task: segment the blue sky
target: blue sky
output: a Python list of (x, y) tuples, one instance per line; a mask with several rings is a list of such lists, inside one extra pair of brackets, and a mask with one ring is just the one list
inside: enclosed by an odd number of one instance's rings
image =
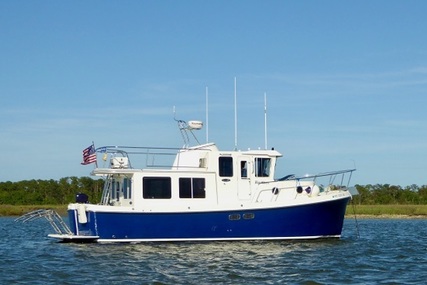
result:
[[(205, 120), (206, 86), (209, 91), (209, 141), (216, 142), (220, 149), (234, 149), (234, 78), (237, 78), (238, 149), (264, 147), (264, 92), (268, 96), (268, 147), (274, 147), (285, 156), (278, 163), (278, 177), (293, 173), (299, 175), (357, 167), (352, 183), (363, 184), (427, 185), (427, 179), (427, 91), (427, 1), (382, 0), (372, 1), (197, 1), (188, 1), (0, 1), (0, 146), (2, 150), (0, 181), (17, 181), (31, 179), (57, 179), (70, 176), (88, 176), (94, 165), (80, 166), (82, 150), (94, 141), (96, 146), (117, 145), (182, 146), (182, 140), (173, 118), (172, 106), (176, 106), (177, 118), (185, 120)], [(205, 141), (206, 134), (203, 130), (198, 133), (199, 140)]]

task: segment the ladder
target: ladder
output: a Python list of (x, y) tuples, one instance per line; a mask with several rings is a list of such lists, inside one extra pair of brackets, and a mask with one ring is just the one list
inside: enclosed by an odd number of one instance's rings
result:
[(14, 220), (17, 222), (23, 222), (23, 223), (45, 217), (57, 234), (62, 234), (73, 235), (72, 231), (70, 229), (57, 212), (51, 209), (38, 209), (40, 210), (35, 210), (25, 214)]
[(110, 179), (110, 175), (108, 175), (105, 181), (106, 181), (106, 183), (103, 190), (102, 197), (101, 205), (108, 205), (110, 198), (110, 192), (111, 194), (110, 188), (112, 187), (113, 181), (114, 180)]

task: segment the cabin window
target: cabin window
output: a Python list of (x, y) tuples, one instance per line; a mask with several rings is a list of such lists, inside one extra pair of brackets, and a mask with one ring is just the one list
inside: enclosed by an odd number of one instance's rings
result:
[(232, 177), (233, 175), (233, 161), (232, 157), (219, 157), (219, 175), (222, 177)]
[(242, 161), (240, 162), (241, 178), (246, 178), (248, 177), (248, 173), (246, 172), (248, 172), (247, 165), (248, 165), (247, 161)]
[(205, 179), (203, 178), (180, 178), (179, 181), (179, 197), (182, 198), (204, 198), (206, 197), (205, 186)]
[(258, 177), (268, 177), (270, 174), (270, 158), (261, 158), (257, 157), (259, 158), (255, 158), (255, 176)]
[(117, 201), (119, 201), (120, 197), (120, 182), (116, 180), (115, 187), (115, 192), (116, 192), (115, 196)]
[(111, 199), (114, 200), (116, 199), (116, 180), (114, 179), (112, 179), (112, 183), (111, 186), (112, 184), (111, 193)]
[(111, 200), (119, 201), (120, 199), (121, 190), (121, 186), (120, 179), (112, 179), (111, 190)]
[(124, 199), (131, 199), (132, 194), (131, 187), (131, 179), (125, 178), (123, 180), (123, 195)]
[(170, 199), (171, 197), (171, 178), (169, 177), (144, 177), (143, 180), (143, 198), (146, 199)]

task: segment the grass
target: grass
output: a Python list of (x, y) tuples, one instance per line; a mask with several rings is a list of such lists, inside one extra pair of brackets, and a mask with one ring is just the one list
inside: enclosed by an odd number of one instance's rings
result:
[(56, 211), (61, 215), (66, 215), (67, 207), (67, 205), (1, 205), (0, 208), (0, 216), (20, 216), (31, 211), (39, 209), (52, 209)]
[[(353, 216), (355, 212), (356, 216), (388, 217), (422, 217), (427, 218), (427, 205), (354, 205), (350, 204), (347, 208), (346, 215), (349, 216)], [(66, 215), (67, 205), (0, 205), (0, 216), (20, 216), (31, 211), (39, 209), (52, 209), (56, 211), (61, 215)]]
[(354, 215), (354, 213), (359, 216), (388, 217), (393, 217), (395, 216), (400, 217), (404, 216), (405, 217), (423, 217), (427, 218), (427, 205), (355, 205), (353, 211), (353, 206), (351, 203), (347, 208), (346, 215), (349, 216)]

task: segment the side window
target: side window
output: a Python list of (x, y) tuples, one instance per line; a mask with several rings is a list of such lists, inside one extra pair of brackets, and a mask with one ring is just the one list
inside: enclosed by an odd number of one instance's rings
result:
[(112, 181), (111, 187), (112, 185), (111, 190), (111, 199), (114, 200), (116, 199), (116, 181), (114, 178)]
[(270, 174), (270, 158), (255, 158), (255, 176), (258, 177), (268, 177)]
[(171, 197), (171, 178), (169, 177), (144, 177), (143, 180), (143, 198), (146, 199), (170, 199)]
[(116, 180), (115, 190), (116, 194), (115, 194), (116, 196), (116, 200), (119, 201), (120, 197), (120, 191), (121, 193), (120, 185), (120, 181)]
[(131, 199), (132, 197), (131, 179), (125, 178), (123, 180), (123, 193), (124, 199)]
[(247, 161), (241, 161), (240, 164), (241, 178), (247, 178), (248, 176)]
[(206, 197), (205, 186), (205, 179), (203, 178), (180, 178), (179, 181), (179, 197), (182, 198), (204, 198)]
[(222, 177), (232, 177), (233, 175), (233, 161), (232, 157), (219, 157), (219, 175)]
[(182, 198), (190, 198), (192, 197), (191, 184), (191, 178), (180, 178), (179, 181), (179, 197)]
[(192, 182), (193, 188), (193, 198), (204, 198), (206, 197), (205, 184), (205, 179), (203, 178), (193, 178), (193, 184)]

